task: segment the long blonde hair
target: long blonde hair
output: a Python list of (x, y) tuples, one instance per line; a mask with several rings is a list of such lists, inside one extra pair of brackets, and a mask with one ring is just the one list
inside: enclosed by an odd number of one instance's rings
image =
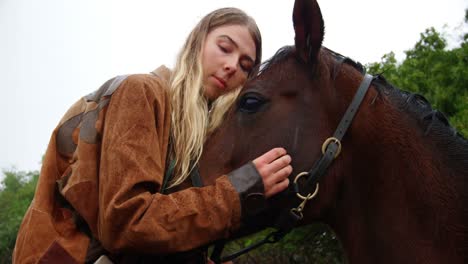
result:
[(213, 129), (218, 125), (227, 109), (234, 101), (240, 89), (218, 98), (213, 104), (210, 119), (208, 109), (208, 103), (203, 94), (203, 88), (201, 55), (204, 42), (208, 33), (221, 26), (228, 25), (242, 25), (247, 27), (256, 45), (255, 70), (248, 75), (255, 74), (261, 61), (261, 36), (255, 21), (242, 10), (235, 8), (221, 8), (206, 15), (195, 27), (189, 35), (178, 57), (170, 82), (170, 93), (172, 106), (171, 121), (171, 129), (169, 158), (175, 162), (173, 176), (171, 180), (170, 187), (180, 184), (189, 176), (192, 169), (199, 162), (208, 128)]

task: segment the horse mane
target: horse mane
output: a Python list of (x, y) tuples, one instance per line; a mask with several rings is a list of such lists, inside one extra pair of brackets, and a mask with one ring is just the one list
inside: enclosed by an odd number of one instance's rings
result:
[(290, 54), (294, 51), (294, 46), (285, 46), (281, 48), (272, 56), (272, 57), (264, 62), (260, 65), (260, 69), (258, 75), (260, 75), (264, 72), (268, 70), (271, 66), (281, 62), (287, 58), (288, 58)]
[(407, 114), (411, 118), (416, 121), (417, 125), (416, 127), (420, 128), (423, 136), (428, 138), (428, 141), (432, 142), (441, 157), (446, 157), (448, 162), (456, 166), (461, 166), (459, 168), (464, 175), (468, 166), (468, 142), (465, 137), (454, 128), (443, 113), (433, 108), (428, 100), (422, 95), (402, 90), (394, 86), (390, 83), (380, 74), (374, 79), (373, 84), (381, 96), (383, 93), (388, 99), (392, 103), (402, 112)]
[(450, 137), (459, 138), (466, 142), (466, 139), (452, 126), (450, 124), (446, 116), (441, 112), (436, 109), (433, 109), (429, 101), (422, 95), (402, 90), (394, 86), (385, 79), (383, 75), (379, 74), (376, 77), (373, 83), (380, 92), (384, 92), (386, 94), (398, 105), (418, 119), (423, 121), (425, 129), (424, 135), (426, 136), (430, 134), (432, 130), (439, 126), (444, 131), (440, 131)]
[(322, 48), (331, 55), (333, 56), (337, 63), (335, 64), (334, 73), (333, 79), (335, 79), (338, 72), (342, 64), (347, 64), (351, 66), (357, 70), (362, 74), (366, 74), (366, 68), (360, 63), (350, 58), (340, 54), (325, 47)]
[[(277, 51), (272, 57), (264, 62), (260, 65), (260, 69), (258, 75), (260, 75), (276, 64), (279, 64), (291, 56), (295, 54), (295, 46), (284, 46)], [(335, 79), (343, 63), (344, 64), (348, 64), (363, 74), (365, 74), (366, 70), (364, 66), (360, 63), (329, 49), (325, 47), (321, 47), (325, 53), (331, 54), (338, 63), (335, 64), (336, 67), (334, 69), (332, 78)], [(301, 61), (297, 56), (296, 57), (297, 61)]]

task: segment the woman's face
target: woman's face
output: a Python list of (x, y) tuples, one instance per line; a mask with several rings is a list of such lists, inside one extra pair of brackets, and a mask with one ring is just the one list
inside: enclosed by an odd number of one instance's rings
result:
[(211, 102), (220, 96), (244, 84), (249, 74), (253, 68), (256, 56), (256, 48), (255, 43), (246, 26), (236, 25), (225, 25), (217, 28), (208, 33), (202, 52), (203, 81), (205, 97)]

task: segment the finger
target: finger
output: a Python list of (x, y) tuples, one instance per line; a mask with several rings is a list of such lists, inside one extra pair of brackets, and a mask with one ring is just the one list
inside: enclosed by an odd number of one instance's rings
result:
[(291, 162), (291, 156), (287, 155), (285, 155), (275, 160), (268, 165), (268, 170), (275, 172), (280, 170), (283, 168), (287, 167)]
[(287, 166), (277, 171), (267, 178), (265, 180), (265, 184), (273, 185), (284, 180), (285, 179), (291, 174), (292, 170), (292, 166), (290, 165)]
[(287, 177), (286, 179), (282, 181), (275, 185), (266, 192), (265, 191), (265, 196), (268, 198), (284, 190), (288, 187), (289, 183), (289, 179)]
[(260, 163), (264, 164), (268, 164), (280, 157), (286, 154), (286, 150), (283, 148), (274, 148), (259, 157), (253, 161), (255, 165), (256, 164)]

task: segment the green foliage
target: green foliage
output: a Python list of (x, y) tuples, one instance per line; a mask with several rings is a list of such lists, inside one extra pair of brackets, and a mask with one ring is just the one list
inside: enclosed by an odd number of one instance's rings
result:
[(39, 174), (37, 171), (33, 172), (23, 172), (5, 171), (4, 173), (5, 177), (0, 188), (0, 208), (3, 208), (0, 211), (0, 263), (11, 263), (11, 255), (15, 244), (17, 231), (24, 215), (33, 197)]
[[(319, 223), (294, 229), (291, 233), (287, 234), (280, 242), (273, 244), (266, 244), (261, 247), (254, 250), (249, 253), (238, 258), (235, 262), (239, 264), (248, 263), (289, 263), (293, 264), (300, 263), (336, 264), (345, 263), (340, 243), (332, 231), (326, 225)], [(274, 230), (269, 229), (247, 237), (231, 242), (226, 245), (224, 256), (236, 252), (262, 239)]]
[(466, 37), (459, 47), (449, 50), (447, 48), (447, 41), (433, 27), (421, 34), (421, 38), (415, 45), (413, 49), (406, 51), (406, 57), (400, 64), (396, 61), (394, 53), (390, 53), (383, 56), (381, 62), (367, 65), (370, 73), (375, 74), (383, 73), (386, 79), (396, 86), (402, 89), (424, 95), (431, 103), (433, 108), (437, 109), (447, 115), (453, 126), (456, 127), (461, 134), (468, 135), (468, 43)]

